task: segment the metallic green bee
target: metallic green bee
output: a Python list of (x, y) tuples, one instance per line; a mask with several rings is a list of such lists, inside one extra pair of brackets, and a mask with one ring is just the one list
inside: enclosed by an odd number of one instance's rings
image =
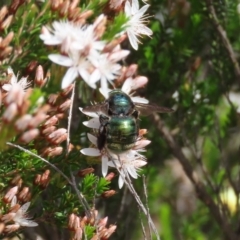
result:
[(97, 112), (99, 115), (100, 126), (97, 139), (98, 149), (101, 150), (106, 146), (110, 151), (119, 154), (126, 151), (130, 150), (135, 144), (139, 136), (139, 130), (138, 117), (139, 113), (144, 115), (148, 115), (154, 112), (164, 113), (168, 113), (174, 111), (168, 108), (147, 104), (138, 103), (134, 103), (128, 95), (120, 90), (114, 90), (109, 93), (109, 98), (102, 103), (87, 107), (83, 109), (83, 112)]

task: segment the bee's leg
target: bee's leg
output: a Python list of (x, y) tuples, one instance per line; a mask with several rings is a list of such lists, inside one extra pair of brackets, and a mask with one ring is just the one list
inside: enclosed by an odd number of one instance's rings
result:
[(132, 116), (136, 119), (137, 119), (139, 115), (139, 111), (135, 110), (132, 114)]
[(106, 136), (107, 138), (106, 133), (107, 135), (106, 131), (106, 127), (108, 123), (109, 119), (108, 117), (101, 115), (100, 114), (99, 120), (101, 124), (98, 132), (97, 142), (97, 146), (100, 151), (104, 148), (106, 141)]
[(99, 120), (102, 126), (106, 126), (108, 124), (109, 120), (109, 118), (107, 116), (101, 115), (99, 116)]
[(100, 126), (97, 139), (97, 146), (100, 151), (104, 148), (106, 141), (106, 130), (105, 126)]

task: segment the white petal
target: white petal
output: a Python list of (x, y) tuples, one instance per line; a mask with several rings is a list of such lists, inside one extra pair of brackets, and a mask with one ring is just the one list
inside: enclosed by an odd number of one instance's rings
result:
[(95, 89), (96, 87), (96, 85), (90, 82), (90, 75), (88, 71), (87, 72), (86, 68), (85, 68), (81, 67), (83, 68), (78, 68), (78, 71), (83, 80), (92, 88)]
[(69, 57), (58, 54), (51, 54), (48, 56), (51, 61), (57, 64), (67, 67), (69, 67), (73, 65), (73, 63), (72, 59), (69, 58)]
[(30, 227), (34, 227), (38, 226), (38, 223), (35, 222), (30, 220), (22, 219), (20, 220), (22, 221), (17, 222), (22, 226)]
[(100, 80), (101, 76), (101, 74), (99, 70), (97, 69), (95, 69), (91, 75), (90, 77), (90, 81), (91, 83), (95, 83)]
[(108, 157), (104, 155), (102, 157), (102, 172), (104, 178), (107, 174), (108, 170)]
[(122, 91), (128, 94), (130, 93), (133, 80), (132, 78), (127, 78), (124, 83), (121, 89)]
[(125, 10), (124, 8), (125, 13), (127, 16), (128, 17), (132, 16), (131, 15), (131, 5), (129, 1), (128, 0), (125, 4)]
[(97, 138), (93, 135), (89, 133), (88, 132), (87, 136), (90, 142), (94, 144), (96, 147), (97, 145)]
[(64, 77), (62, 81), (61, 88), (63, 89), (68, 87), (75, 79), (78, 75), (77, 69), (73, 67), (69, 68), (64, 76)]
[(97, 113), (93, 112), (84, 112), (84, 108), (79, 107), (79, 110), (84, 114), (93, 118), (99, 118), (99, 115)]
[(136, 13), (139, 12), (139, 5), (138, 0), (132, 0), (132, 13)]
[(114, 62), (117, 62), (129, 55), (130, 51), (128, 50), (118, 50), (120, 51), (113, 52), (109, 57), (110, 60)]
[(111, 89), (105, 89), (99, 88), (100, 93), (105, 97), (106, 100), (109, 96), (109, 92), (113, 90)]
[(6, 91), (11, 91), (9, 90), (13, 87), (12, 86), (11, 84), (5, 84), (2, 86), (2, 90), (3, 89)]
[(106, 78), (104, 77), (102, 77), (101, 80), (101, 88), (102, 88), (104, 92), (106, 92), (108, 88), (108, 82)]
[(100, 127), (100, 123), (99, 118), (93, 118), (88, 121), (84, 121), (83, 124), (84, 125), (87, 127), (97, 129), (101, 128)]
[(134, 160), (133, 163), (132, 163), (135, 168), (139, 168), (144, 166), (148, 163), (146, 161), (138, 160)]
[(144, 25), (142, 25), (140, 29), (139, 27), (138, 34), (140, 34), (150, 36), (153, 34), (152, 30)]
[(127, 33), (131, 46), (136, 50), (138, 50), (138, 43), (137, 38), (130, 29), (129, 31), (128, 29)]
[(152, 141), (145, 139), (144, 139), (137, 141), (135, 144), (134, 149), (136, 150), (141, 149), (150, 144), (151, 142)]
[(119, 177), (118, 181), (119, 189), (121, 189), (122, 188), (124, 184), (124, 180), (120, 174)]
[(79, 151), (81, 152), (81, 153), (88, 156), (100, 156), (101, 154), (99, 150), (95, 148), (85, 148)]
[(49, 45), (56, 45), (61, 44), (62, 41), (58, 38), (52, 35), (47, 35), (41, 34), (40, 37), (40, 39), (44, 41), (44, 44)]
[(116, 168), (116, 165), (118, 167), (120, 165), (118, 160), (116, 160), (116, 162), (115, 160), (113, 164), (113, 161), (108, 161), (108, 166)]
[(139, 19), (140, 18), (142, 17), (149, 7), (151, 5), (146, 4), (148, 5), (145, 5), (139, 10), (137, 12), (134, 16), (134, 17)]
[(19, 210), (17, 211), (22, 211), (23, 214), (26, 213), (31, 203), (30, 202), (26, 202), (28, 203), (23, 204)]
[(127, 167), (127, 170), (129, 174), (130, 174), (132, 178), (137, 179), (138, 176), (136, 170), (133, 166), (131, 166), (131, 165)]
[(145, 99), (146, 98), (136, 97), (131, 97), (131, 99), (133, 102), (147, 104), (149, 103), (149, 100)]

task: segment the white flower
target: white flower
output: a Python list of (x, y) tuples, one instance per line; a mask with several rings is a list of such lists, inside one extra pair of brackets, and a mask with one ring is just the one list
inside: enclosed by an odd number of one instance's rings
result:
[(147, 162), (143, 160), (145, 158), (144, 157), (134, 150), (130, 150), (127, 152), (119, 155), (118, 158), (112, 159), (112, 160), (108, 162), (108, 166), (113, 167), (118, 169), (119, 173), (119, 181), (118, 179), (119, 188), (123, 188), (121, 187), (123, 186), (126, 176), (129, 175), (136, 180), (138, 176), (137, 171), (143, 166), (147, 164)]
[(66, 73), (62, 81), (62, 88), (66, 88), (80, 75), (85, 82), (92, 88), (96, 88), (96, 84), (99, 80), (103, 89), (107, 88), (108, 83), (111, 83), (120, 73), (121, 65), (117, 63), (128, 55), (130, 51), (121, 49), (119, 45), (114, 48), (112, 52), (104, 53), (102, 52), (106, 44), (104, 41), (99, 41), (97, 33), (99, 24), (105, 20), (104, 15), (100, 15), (92, 25), (76, 25), (70, 22), (53, 22), (53, 29), (43, 28), (40, 37), (46, 45), (61, 45), (61, 50), (62, 54), (50, 54), (49, 59), (55, 63), (69, 68)]
[(88, 56), (92, 55), (93, 59), (98, 53), (96, 52), (104, 49), (105, 43), (106, 42), (97, 40), (97, 37), (94, 30), (96, 25), (86, 25), (82, 26), (82, 25), (67, 21), (65, 22), (63, 21), (59, 22), (55, 21), (53, 24), (53, 29), (49, 29), (45, 27), (43, 27), (40, 37), (44, 42), (44, 44), (49, 45), (61, 45), (61, 48), (64, 53), (68, 53), (68, 51), (81, 51), (81, 54)]
[(40, 37), (46, 45), (61, 45), (61, 51), (65, 55), (59, 54), (50, 54), (49, 59), (55, 63), (69, 68), (66, 73), (62, 81), (62, 88), (68, 87), (75, 79), (79, 74), (85, 82), (92, 88), (96, 88), (96, 84), (91, 84), (90, 79), (90, 73), (95, 69), (90, 60), (98, 58), (101, 52), (105, 46), (105, 42), (98, 40), (95, 32), (96, 24), (104, 18), (101, 14), (93, 25), (81, 25), (66, 21), (67, 22), (53, 22), (53, 29), (43, 28)]
[(31, 220), (30, 221), (26, 214), (29, 207), (31, 203), (29, 202), (28, 202), (21, 206), (21, 207), (16, 213), (16, 214), (13, 219), (14, 222), (17, 223), (21, 226), (34, 227), (39, 225), (35, 222)]
[(140, 35), (145, 35), (149, 36), (153, 34), (152, 30), (145, 26), (145, 24), (147, 21), (148, 16), (144, 16), (144, 14), (150, 6), (148, 4), (144, 5), (140, 10), (138, 0), (132, 0), (132, 4), (131, 5), (129, 1), (126, 2), (125, 7), (125, 13), (129, 20), (126, 24), (126, 29), (129, 40), (133, 48), (136, 50), (138, 49), (138, 43), (141, 42), (137, 39), (142, 36)]
[[(30, 202), (26, 202), (28, 203), (23, 204), (16, 213), (12, 212), (5, 215), (1, 218), (4, 222), (14, 221), (15, 225), (30, 227), (34, 227), (39, 225), (35, 222), (31, 220), (27, 217), (27, 211), (31, 203)], [(11, 203), (11, 207), (13, 207), (15, 204), (16, 206), (16, 197), (14, 197)]]
[(90, 80), (90, 76), (89, 71), (92, 67), (91, 63), (84, 57), (83, 57), (77, 52), (72, 52), (72, 54), (68, 56), (69, 57), (59, 54), (51, 54), (49, 55), (49, 59), (55, 63), (69, 68), (63, 78), (62, 83), (61, 85), (62, 89), (66, 88), (75, 80), (78, 75), (80, 75), (85, 82), (92, 88), (96, 88), (96, 85), (91, 83), (89, 80)]
[(44, 41), (44, 44), (49, 45), (61, 45), (67, 42), (71, 43), (77, 41), (82, 37), (83, 33), (82, 25), (73, 23), (68, 21), (59, 21), (61, 22), (54, 21), (52, 25), (52, 28), (43, 26), (42, 30), (42, 34), (40, 34), (40, 38)]
[(90, 79), (90, 83), (93, 84), (100, 80), (102, 89), (108, 89), (108, 83), (109, 81), (111, 85), (113, 83), (112, 82), (120, 72), (122, 66), (120, 64), (116, 63), (121, 60), (127, 56), (130, 52), (131, 51), (125, 50), (121, 50), (119, 44), (111, 53), (107, 53), (99, 55), (98, 57), (92, 58), (91, 57), (91, 61), (95, 69), (91, 75)]
[(8, 92), (12, 89), (15, 88), (22, 89), (23, 93), (31, 84), (32, 83), (27, 81), (27, 77), (22, 77), (18, 82), (18, 80), (13, 71), (11, 67), (9, 67), (7, 71), (8, 75), (10, 75), (10, 82), (3, 85), (2, 88), (3, 89)]

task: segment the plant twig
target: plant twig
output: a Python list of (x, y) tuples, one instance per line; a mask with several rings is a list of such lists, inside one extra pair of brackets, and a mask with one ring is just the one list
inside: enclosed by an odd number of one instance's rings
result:
[[(145, 229), (142, 218), (141, 217), (141, 213), (140, 215), (141, 210), (139, 206), (138, 207), (139, 213), (139, 217), (140, 221), (143, 234), (144, 240), (147, 240), (147, 237)], [(150, 240), (152, 239), (151, 237)]]
[(218, 19), (215, 9), (213, 5), (212, 0), (205, 0), (206, 2), (207, 8), (210, 14), (210, 19), (211, 19), (222, 42), (234, 67), (234, 69), (236, 77), (240, 83), (240, 67), (233, 49), (231, 44), (228, 38), (227, 34), (225, 30), (220, 23), (220, 22)]
[(33, 156), (39, 159), (44, 162), (55, 170), (66, 179), (69, 184), (72, 185), (72, 183), (70, 179), (58, 168), (54, 165), (45, 159), (38, 155), (32, 152), (31, 151), (20, 146), (9, 142), (7, 142), (7, 145), (17, 148), (20, 150), (25, 152), (32, 156)]
[(91, 210), (85, 198), (80, 192), (77, 186), (75, 178), (72, 172), (72, 170), (70, 173), (72, 181), (72, 185), (75, 191), (76, 192), (79, 199), (85, 210), (86, 216), (89, 218), (93, 217), (92, 216)]
[[(143, 186), (145, 199), (147, 212), (147, 213), (149, 219), (150, 215), (148, 204), (148, 197), (146, 183), (146, 179), (145, 175), (142, 176), (143, 180)], [(149, 229), (150, 239), (152, 239), (152, 235), (150, 230), (150, 226), (149, 224)]]
[(67, 139), (66, 143), (67, 147), (66, 150), (67, 148), (67, 155), (69, 152), (70, 136), (71, 125), (72, 117), (73, 104), (75, 93), (75, 87), (76, 85), (74, 81), (71, 97), (71, 103), (68, 116), (68, 122), (67, 135)]

